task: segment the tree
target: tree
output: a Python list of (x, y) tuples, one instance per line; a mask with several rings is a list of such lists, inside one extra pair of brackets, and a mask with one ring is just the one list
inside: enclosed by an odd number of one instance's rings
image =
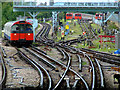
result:
[(2, 28), (3, 28), (5, 23), (11, 21), (15, 21), (16, 19), (16, 17), (19, 17), (17, 16), (22, 15), (23, 17), (23, 12), (13, 12), (13, 3), (11, 2), (3, 2), (2, 5)]

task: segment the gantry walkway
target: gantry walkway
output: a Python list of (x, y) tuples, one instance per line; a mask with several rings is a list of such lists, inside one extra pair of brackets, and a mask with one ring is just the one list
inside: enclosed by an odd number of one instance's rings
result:
[(90, 11), (94, 12), (98, 11), (99, 12), (109, 12), (107, 11), (111, 12), (115, 11), (114, 12), (118, 11), (119, 13), (120, 9), (120, 2), (55, 2), (56, 1), (54, 0), (54, 2), (50, 2), (45, 1), (41, 2), (25, 2), (25, 0), (17, 1), (19, 0), (14, 0), (13, 3), (13, 10), (16, 11), (26, 11), (31, 12), (32, 10), (32, 12), (36, 11), (36, 12), (40, 11), (38, 12), (43, 11), (79, 11), (83, 12), (81, 11), (88, 12), (88, 11), (92, 12)]

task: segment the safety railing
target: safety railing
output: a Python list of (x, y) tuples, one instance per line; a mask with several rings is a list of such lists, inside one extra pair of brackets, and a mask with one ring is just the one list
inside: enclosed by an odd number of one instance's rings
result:
[(26, 2), (25, 0), (14, 0), (13, 2), (13, 6), (16, 7), (22, 7), (20, 6), (29, 7), (62, 7), (60, 6), (65, 7), (119, 7), (120, 6), (120, 2), (55, 2), (56, 1), (54, 0), (54, 2), (51, 2), (45, 1), (47, 0), (40, 2), (42, 1), (37, 2), (37, 1)]

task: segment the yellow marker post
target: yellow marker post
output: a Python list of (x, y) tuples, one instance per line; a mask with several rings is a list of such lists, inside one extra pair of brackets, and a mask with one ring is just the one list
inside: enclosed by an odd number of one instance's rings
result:
[(66, 25), (65, 28), (68, 29), (69, 29), (69, 25)]

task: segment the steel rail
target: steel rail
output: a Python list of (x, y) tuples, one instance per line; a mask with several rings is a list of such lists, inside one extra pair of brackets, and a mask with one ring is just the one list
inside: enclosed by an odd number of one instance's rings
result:
[[(74, 73), (77, 74), (78, 77), (81, 78), (81, 79), (85, 85), (87, 90), (89, 90), (89, 87), (85, 80), (77, 73), (69, 67), (69, 70)], [(61, 65), (62, 65), (66, 68), (67, 68), (66, 65), (65, 65), (61, 63)], [(63, 78), (62, 77), (62, 79), (63, 79)], [(59, 86), (59, 85), (58, 84), (58, 86)]]
[(63, 80), (69, 69), (71, 62), (71, 58), (69, 54), (67, 53), (68, 58), (68, 62), (66, 68), (66, 69), (61, 78), (58, 82), (53, 89), (53, 90), (57, 89), (57, 88)]
[[(69, 67), (69, 70), (78, 76), (83, 82), (84, 83), (87, 90), (89, 90), (89, 87), (88, 85), (82, 76), (72, 69), (71, 69), (71, 67)], [(63, 52), (66, 53), (66, 52)], [(64, 66), (66, 67), (65, 65)], [(65, 51), (65, 50), (64, 50)], [(66, 55), (66, 54), (65, 54)]]
[(37, 32), (36, 39), (38, 37), (41, 32), (42, 32), (45, 27), (43, 26), (41, 30), (40, 30), (38, 34)]
[(31, 49), (41, 55), (50, 60), (55, 62), (56, 63), (64, 67), (64, 64), (63, 64), (49, 56), (43, 53), (36, 49), (37, 48), (32, 47)]
[(49, 74), (46, 69), (33, 59), (31, 59), (34, 63), (40, 67), (46, 74), (49, 80), (49, 85), (48, 90), (50, 90), (52, 86), (52, 80)]
[(21, 51), (17, 49), (18, 52), (21, 57), (24, 58), (24, 59), (27, 63), (28, 61), (30, 65), (31, 64), (34, 68), (36, 68), (40, 76), (40, 80), (41, 78), (39, 85), (39, 87), (43, 88), (43, 74), (39, 67), (35, 64), (37, 63), (32, 62), (34, 61), (28, 57)]
[(88, 59), (90, 63), (90, 64), (92, 67), (92, 85), (91, 90), (94, 90), (95, 86), (95, 69), (91, 59), (86, 53), (85, 55)]
[(104, 79), (102, 70), (100, 64), (96, 58), (95, 59), (95, 60), (99, 69), (101, 81), (101, 85), (100, 88), (104, 88), (105, 87), (104, 83)]
[(94, 55), (94, 57), (98, 58), (103, 61), (106, 62), (119, 65), (120, 64), (120, 60), (119, 56), (117, 56), (106, 53), (95, 51), (83, 48), (79, 49), (82, 50), (82, 51), (90, 53)]
[[(91, 30), (94, 37), (97, 39), (97, 37), (94, 32), (92, 27), (91, 25)], [(88, 23), (84, 20), (85, 23), (87, 27), (88, 28), (87, 24), (88, 26)]]
[(3, 54), (3, 57), (6, 58), (7, 56), (7, 54), (5, 52), (3, 47), (1, 47), (1, 50)]
[(102, 54), (105, 55), (103, 54), (110, 56), (108, 57), (112, 57), (112, 56), (118, 59), (119, 60), (120, 60), (120, 56), (113, 55), (108, 53), (96, 51), (84, 48), (81, 48), (81, 50), (83, 50), (87, 52), (87, 51), (93, 53), (93, 54), (98, 53)]
[(44, 53), (46, 55), (48, 54), (42, 50), (35, 47), (36, 46), (31, 45), (31, 47), (32, 47), (39, 51), (40, 52)]
[(77, 54), (78, 59), (79, 63), (79, 71), (82, 71), (82, 60), (80, 56), (80, 55)]
[(41, 61), (49, 66), (54, 69), (56, 69), (56, 66), (51, 63), (45, 59), (39, 56), (39, 55), (27, 48), (23, 47), (24, 51), (25, 50), (36, 57)]
[(3, 59), (2, 54), (0, 54), (0, 59), (2, 66), (2, 78), (0, 82), (0, 90), (4, 88), (5, 86), (7, 75), (7, 71), (4, 60)]
[(61, 53), (63, 56), (62, 60), (66, 60), (67, 57), (66, 56), (64, 52), (58, 47), (56, 47), (59, 52), (61, 52)]

